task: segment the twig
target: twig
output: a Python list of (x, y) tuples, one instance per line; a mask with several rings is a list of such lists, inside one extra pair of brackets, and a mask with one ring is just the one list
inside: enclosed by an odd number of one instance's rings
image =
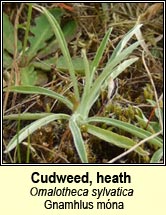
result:
[[(142, 54), (142, 59), (143, 63), (148, 75), (154, 91), (155, 101), (156, 99), (156, 105), (158, 109), (159, 117), (159, 121), (162, 132), (163, 130), (163, 125), (162, 118), (160, 110), (159, 100), (156, 89), (152, 76), (146, 64), (144, 56), (144, 51)], [(160, 99), (162, 99), (162, 95), (161, 94)]]
[(150, 140), (151, 139), (155, 138), (156, 137), (161, 134), (162, 134), (162, 130), (160, 130), (160, 131), (150, 136), (139, 142), (139, 143), (132, 147), (128, 150), (116, 157), (109, 161), (108, 163), (113, 163), (121, 158), (125, 156), (136, 149), (138, 147), (144, 143)]
[[(17, 63), (17, 56), (18, 52), (17, 48), (17, 44), (18, 36), (17, 38), (18, 31), (19, 17), (23, 9), (24, 5), (24, 3), (22, 3), (21, 6), (17, 12), (14, 25), (14, 50), (13, 61), (11, 70), (11, 74), (9, 82), (9, 84), (10, 86), (14, 77), (14, 73), (15, 75), (15, 84), (17, 85), (19, 82), (20, 77), (19, 79), (20, 74), (19, 73), (19, 69)], [(9, 94), (11, 92), (7, 91), (5, 95), (3, 107), (3, 113), (5, 113), (6, 108), (8, 100)], [(15, 102), (16, 96), (16, 94), (14, 94), (12, 102), (12, 105), (10, 106), (13, 106)]]

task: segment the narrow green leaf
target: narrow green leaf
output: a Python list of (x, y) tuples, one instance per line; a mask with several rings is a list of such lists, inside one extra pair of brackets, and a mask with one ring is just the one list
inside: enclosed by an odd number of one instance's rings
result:
[[(139, 42), (135, 42), (135, 43), (131, 45), (119, 54), (117, 58), (116, 58), (111, 61), (109, 59), (109, 62), (103, 71), (95, 81), (91, 89), (90, 94), (86, 97), (86, 101), (84, 101), (84, 105), (86, 102), (86, 108), (85, 108), (83, 113), (81, 113), (84, 117), (85, 118), (87, 117), (92, 106), (97, 99), (99, 95), (100, 89), (104, 82), (112, 75), (114, 78), (119, 74), (126, 68), (137, 60), (137, 58), (130, 59), (124, 62), (117, 67), (116, 66), (128, 56), (139, 44)], [(115, 69), (119, 68), (118, 69), (118, 70)]]
[(78, 83), (75, 74), (74, 67), (72, 63), (71, 57), (68, 48), (67, 43), (66, 41), (63, 33), (58, 22), (57, 21), (47, 9), (43, 7), (39, 7), (43, 12), (44, 14), (47, 18), (50, 24), (58, 42), (66, 62), (65, 63), (67, 64), (71, 78), (73, 85), (74, 89), (74, 93), (77, 101), (81, 100), (80, 99), (79, 91), (78, 87)]
[(161, 160), (163, 156), (163, 148), (161, 148), (157, 150), (153, 155), (150, 161), (150, 163), (160, 163)]
[[(86, 123), (87, 132), (107, 142), (117, 146), (121, 148), (129, 149), (135, 145), (136, 145), (136, 142), (135, 142), (131, 139), (127, 137), (120, 135), (108, 130), (103, 129), (93, 125), (87, 124)], [(140, 147), (138, 147), (134, 150), (142, 156), (147, 155), (149, 154)]]
[(65, 97), (53, 91), (42, 87), (34, 86), (12, 86), (8, 88), (3, 89), (5, 90), (3, 91), (7, 91), (9, 90), (10, 92), (14, 92), (26, 94), (38, 94), (48, 96), (50, 97), (58, 100), (65, 104), (68, 108), (72, 110), (73, 108), (73, 104)]
[(86, 94), (90, 93), (89, 92), (90, 86), (90, 67), (89, 62), (86, 55), (86, 50), (84, 49), (82, 49), (83, 62), (85, 70), (85, 79), (86, 81), (84, 90), (85, 89), (86, 90)]
[[(152, 135), (153, 134), (143, 129), (137, 127), (131, 124), (114, 119), (103, 117), (90, 117), (87, 121), (88, 123), (93, 122), (100, 122), (112, 125), (119, 128), (136, 136), (142, 139), (144, 139)], [(162, 140), (160, 138), (156, 137), (157, 138), (150, 139), (148, 142), (155, 145), (159, 147), (163, 147)]]
[(110, 77), (111, 75), (112, 79), (114, 79), (120, 75), (125, 69), (138, 60), (140, 58), (134, 57), (136, 58), (132, 58), (128, 60), (126, 60), (119, 65), (114, 69), (112, 71)]
[(111, 64), (110, 67), (107, 66), (100, 75), (95, 81), (90, 91), (89, 95), (85, 97), (85, 101), (83, 101), (82, 100), (81, 105), (85, 107), (81, 113), (84, 117), (85, 118), (87, 117), (92, 106), (97, 99), (99, 95), (101, 88), (104, 82), (106, 82), (109, 77), (112, 76), (114, 80), (114, 78), (115, 78), (128, 67), (135, 62), (138, 58), (131, 58), (133, 59), (126, 60), (122, 63), (116, 67), (114, 69)]
[(85, 50), (82, 50), (83, 60), (84, 60), (85, 74), (85, 86), (83, 92), (82, 99), (81, 97), (81, 102), (77, 110), (82, 116), (84, 112), (84, 110), (87, 104), (85, 103), (87, 99), (87, 95), (89, 95), (90, 91), (90, 68), (88, 60), (86, 56), (86, 54)]
[(6, 120), (19, 120), (17, 119), (24, 120), (35, 120), (40, 119), (42, 118), (50, 115), (50, 113), (22, 113), (20, 114), (12, 114), (3, 116), (3, 119)]
[(12, 138), (7, 146), (6, 151), (5, 149), (4, 153), (7, 153), (14, 149), (17, 145), (18, 144), (19, 144), (26, 138), (39, 128), (55, 120), (62, 119), (70, 120), (69, 119), (69, 115), (63, 114), (49, 114), (48, 116), (44, 117), (41, 119), (37, 120), (29, 125), (25, 127), (21, 130)]
[(102, 85), (104, 81), (108, 79), (110, 76), (114, 79), (115, 78), (121, 73), (128, 67), (135, 62), (138, 58), (134, 58), (127, 60), (122, 63), (121, 64), (114, 68), (113, 68), (111, 64), (110, 63), (110, 67), (105, 68), (101, 74), (96, 80), (93, 85), (91, 92), (91, 107), (92, 105), (95, 101), (97, 98), (95, 99), (97, 93), (99, 92)]
[(69, 125), (74, 141), (74, 143), (80, 158), (83, 163), (88, 163), (88, 160), (86, 150), (85, 148), (84, 141), (83, 141), (80, 129), (75, 121), (74, 119), (73, 121), (73, 116), (69, 121)]
[(119, 58), (119, 55), (122, 51), (126, 45), (127, 43), (131, 38), (135, 33), (136, 35), (136, 33), (140, 28), (142, 25), (143, 24), (141, 24), (134, 26), (130, 31), (129, 30), (120, 42), (119, 42), (112, 55), (110, 61), (111, 61), (117, 57), (118, 56)]
[(104, 52), (109, 39), (109, 37), (112, 31), (112, 29), (111, 27), (105, 35), (98, 49), (97, 50), (97, 51), (91, 66), (91, 83), (94, 77), (95, 72), (97, 68), (99, 65), (99, 64)]
[(140, 44), (140, 42), (138, 41), (134, 43), (128, 47), (123, 50), (118, 56), (118, 57), (115, 58), (111, 60), (110, 58), (109, 60), (105, 68), (105, 69), (107, 68), (111, 69), (109, 68), (114, 68), (116, 66), (128, 57)]

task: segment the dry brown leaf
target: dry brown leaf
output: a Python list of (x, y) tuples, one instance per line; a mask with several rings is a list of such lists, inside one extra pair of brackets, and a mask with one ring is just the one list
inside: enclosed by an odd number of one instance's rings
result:
[(153, 18), (156, 14), (160, 12), (160, 11), (163, 7), (163, 4), (161, 3), (156, 3), (152, 5), (145, 11), (146, 12), (141, 15), (141, 20), (145, 19), (149, 20)]

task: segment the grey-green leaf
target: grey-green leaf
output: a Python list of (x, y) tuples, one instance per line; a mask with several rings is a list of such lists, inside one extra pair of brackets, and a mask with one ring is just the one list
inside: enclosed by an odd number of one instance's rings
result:
[[(103, 117), (92, 117), (88, 119), (87, 122), (101, 122), (112, 125), (121, 129), (134, 135), (139, 138), (144, 139), (152, 135), (152, 133), (150, 133), (150, 132), (140, 128), (134, 125), (114, 119)], [(159, 147), (161, 147), (163, 146), (161, 138), (157, 137), (156, 138), (150, 139), (148, 142), (155, 145)]]
[(55, 120), (62, 119), (69, 119), (69, 116), (65, 114), (49, 114), (49, 115), (38, 120), (37, 120), (29, 125), (24, 127), (22, 130), (21, 130), (12, 138), (7, 146), (6, 151), (5, 149), (4, 153), (7, 153), (14, 149), (17, 145), (18, 144), (19, 144), (26, 138), (39, 128)]
[(163, 156), (163, 148), (161, 148), (157, 150), (153, 155), (150, 161), (150, 163), (159, 163), (161, 160)]
[[(88, 124), (86, 125), (87, 131), (87, 132), (101, 139), (119, 147), (122, 148), (128, 149), (132, 147), (137, 143), (133, 141), (133, 140), (127, 137), (120, 135), (108, 130), (103, 129), (93, 125)], [(143, 156), (147, 155), (149, 154), (140, 147), (138, 147), (134, 150), (138, 153)]]
[(88, 160), (86, 151), (83, 139), (82, 138), (81, 132), (80, 129), (75, 121), (74, 119), (73, 121), (73, 116), (69, 121), (69, 126), (72, 133), (73, 139), (74, 139), (74, 143), (80, 158), (83, 163), (88, 163)]
[(52, 98), (57, 99), (63, 103), (70, 109), (72, 110), (73, 109), (73, 105), (72, 102), (71, 102), (65, 97), (64, 96), (57, 93), (53, 91), (42, 87), (35, 86), (31, 86), (27, 85), (29, 86), (12, 86), (8, 88), (5, 88), (4, 91), (8, 91), (8, 90), (12, 92), (14, 92), (26, 94), (36, 94), (48, 96)]

